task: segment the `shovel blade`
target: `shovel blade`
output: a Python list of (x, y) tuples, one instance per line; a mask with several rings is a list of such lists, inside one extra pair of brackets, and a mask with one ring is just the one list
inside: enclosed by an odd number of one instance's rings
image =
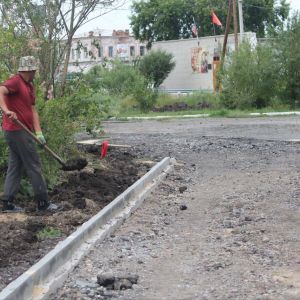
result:
[(82, 169), (88, 165), (87, 160), (83, 158), (73, 158), (75, 159), (71, 159), (65, 162), (62, 168), (63, 171), (71, 171), (78, 170), (78, 171)]

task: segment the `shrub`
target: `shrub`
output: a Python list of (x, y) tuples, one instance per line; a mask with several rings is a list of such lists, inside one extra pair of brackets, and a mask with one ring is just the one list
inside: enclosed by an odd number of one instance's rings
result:
[(163, 82), (174, 68), (176, 63), (173, 60), (173, 56), (172, 54), (160, 49), (157, 50), (153, 50), (142, 58), (139, 63), (139, 70), (145, 77), (153, 86), (154, 88), (158, 88)]
[(273, 48), (268, 45), (260, 45), (253, 49), (249, 43), (240, 44), (239, 50), (235, 51), (223, 67), (223, 71), (220, 76), (223, 88), (221, 101), (224, 105), (229, 108), (247, 109), (252, 108), (262, 108), (268, 106), (273, 98), (278, 94), (280, 89), (279, 78), (280, 66), (274, 54), (275, 54)]
[(274, 44), (274, 48), (276, 46), (278, 59), (280, 63), (280, 76), (282, 87), (280, 97), (286, 100), (284, 102), (288, 104), (294, 108), (300, 104), (300, 71), (299, 73), (300, 65), (300, 53), (298, 50), (300, 46), (300, 14), (295, 14), (289, 21), (288, 25), (286, 30), (280, 33), (278, 38)]
[(111, 100), (114, 107), (122, 104), (117, 102), (117, 98), (121, 102), (123, 98), (133, 97), (135, 102), (139, 105), (140, 109), (144, 111), (151, 109), (155, 103), (157, 95), (148, 85), (148, 83), (144, 76), (140, 73), (138, 69), (133, 66), (124, 64), (119, 61), (114, 61), (109, 68), (97, 67), (92, 68), (85, 78), (86, 82), (93, 90), (99, 94), (106, 95), (107, 101), (111, 96)]

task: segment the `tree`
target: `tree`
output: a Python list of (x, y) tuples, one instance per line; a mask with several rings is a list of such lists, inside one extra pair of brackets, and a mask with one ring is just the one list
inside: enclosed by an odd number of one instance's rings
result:
[[(0, 5), (2, 16), (1, 20), (3, 25), (11, 27), (14, 24), (15, 31), (20, 31), (26, 35), (34, 45), (32, 46), (39, 57), (42, 67), (42, 80), (46, 82), (46, 91), (50, 84), (54, 82), (55, 75), (58, 71), (59, 66), (63, 63), (60, 94), (63, 95), (65, 90), (67, 73), (73, 37), (80, 27), (91, 20), (102, 15), (115, 8), (123, 5), (126, 0), (72, 0), (68, 1), (62, 0), (1, 0)], [(92, 19), (88, 19), (93, 12), (95, 14)]]
[(109, 9), (111, 10), (123, 5), (125, 2), (125, 0), (88, 0), (90, 1), (82, 0), (72, 0), (68, 2), (64, 0), (56, 0), (56, 2), (60, 7), (59, 13), (61, 18), (65, 34), (66, 34), (65, 47), (65, 56), (64, 63), (61, 80), (61, 95), (63, 95), (65, 88), (67, 73), (71, 50), (72, 44), (72, 40), (76, 32), (81, 26), (89, 21), (88, 18), (92, 12), (97, 9), (99, 10), (98, 17), (106, 13)]
[(59, 9), (54, 0), (44, 0), (39, 2), (27, 0), (18, 0), (14, 1), (10, 0), (3, 0), (1, 3), (2, 23), (4, 31), (7, 28), (11, 28), (16, 39), (14, 43), (22, 43), (22, 53), (18, 56), (27, 55), (33, 55), (38, 57), (40, 62), (39, 74), (42, 82), (44, 82), (45, 90), (44, 97), (46, 98), (48, 89), (54, 82), (54, 78), (57, 71), (58, 67), (62, 60), (62, 53), (58, 53), (58, 46), (60, 42), (60, 37), (62, 33), (62, 27), (59, 18)]
[(148, 80), (152, 84), (154, 88), (158, 88), (163, 82), (167, 77), (169, 73), (173, 70), (175, 66), (175, 62), (173, 60), (173, 55), (163, 50), (153, 50), (148, 54), (142, 58), (139, 64), (139, 68), (141, 72)]
[[(219, 28), (214, 28), (211, 22), (211, 12), (214, 11), (225, 26), (228, 5), (227, 1), (211, 0), (193, 0), (189, 1), (183, 0), (172, 0), (166, 1), (154, 0), (142, 1), (135, 1), (132, 6), (133, 13), (130, 19), (133, 32), (136, 38), (143, 41), (148, 41), (148, 48), (154, 41), (168, 40), (193, 37), (191, 29), (195, 19), (199, 36), (206, 36), (223, 33), (223, 29)], [(257, 33), (259, 37), (264, 37), (268, 31), (274, 31), (281, 26), (288, 16), (289, 12), (289, 4), (284, 0), (248, 0), (244, 7), (244, 22), (246, 31), (253, 31)]]

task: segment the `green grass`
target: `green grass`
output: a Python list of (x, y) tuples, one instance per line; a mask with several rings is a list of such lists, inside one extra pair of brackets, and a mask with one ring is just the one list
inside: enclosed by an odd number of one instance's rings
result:
[(62, 232), (58, 229), (57, 229), (50, 227), (46, 227), (37, 233), (38, 240), (39, 239), (49, 239), (58, 237), (62, 236)]
[(222, 108), (218, 94), (207, 92), (197, 92), (192, 94), (177, 96), (179, 95), (161, 93), (158, 98), (155, 107), (158, 108), (177, 103), (185, 103), (190, 106), (194, 106), (200, 103), (209, 104), (210, 108), (200, 109), (192, 109), (177, 111), (156, 112), (150, 111), (146, 113), (139, 110), (132, 100), (133, 99), (127, 99), (123, 102), (123, 106), (115, 116), (117, 119), (124, 120), (130, 117), (161, 117), (165, 116), (168, 118), (173, 118), (181, 117), (184, 115), (197, 115), (195, 114), (203, 115), (207, 114), (211, 117), (220, 117), (237, 118), (254, 117), (249, 115), (251, 113), (279, 112), (288, 111), (294, 111), (285, 105), (279, 104), (275, 102), (273, 106), (262, 109), (244, 110), (233, 110)]

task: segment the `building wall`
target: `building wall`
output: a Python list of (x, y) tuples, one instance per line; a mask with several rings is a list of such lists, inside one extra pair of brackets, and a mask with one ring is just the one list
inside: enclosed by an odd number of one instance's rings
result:
[(124, 62), (129, 63), (141, 56), (142, 56), (147, 52), (145, 43), (142, 43), (134, 39), (134, 37), (130, 35), (128, 30), (123, 31), (121, 30), (116, 31), (114, 30), (111, 35), (104, 36), (98, 33), (92, 32), (84, 36), (75, 37), (72, 42), (72, 47), (68, 71), (69, 73), (76, 72), (85, 72), (96, 65), (102, 64), (110, 60), (118, 58)]
[[(224, 38), (224, 35), (220, 36), (213, 36), (209, 37), (185, 39), (168, 41), (155, 42), (152, 47), (152, 49), (162, 49), (173, 54), (176, 65), (174, 69), (163, 83), (160, 88), (167, 91), (180, 91), (203, 90), (213, 90), (213, 58), (217, 56), (221, 56)], [(242, 39), (250, 41), (254, 45), (256, 45), (256, 33), (245, 33)], [(234, 35), (229, 35), (227, 45), (227, 51), (234, 51)]]

